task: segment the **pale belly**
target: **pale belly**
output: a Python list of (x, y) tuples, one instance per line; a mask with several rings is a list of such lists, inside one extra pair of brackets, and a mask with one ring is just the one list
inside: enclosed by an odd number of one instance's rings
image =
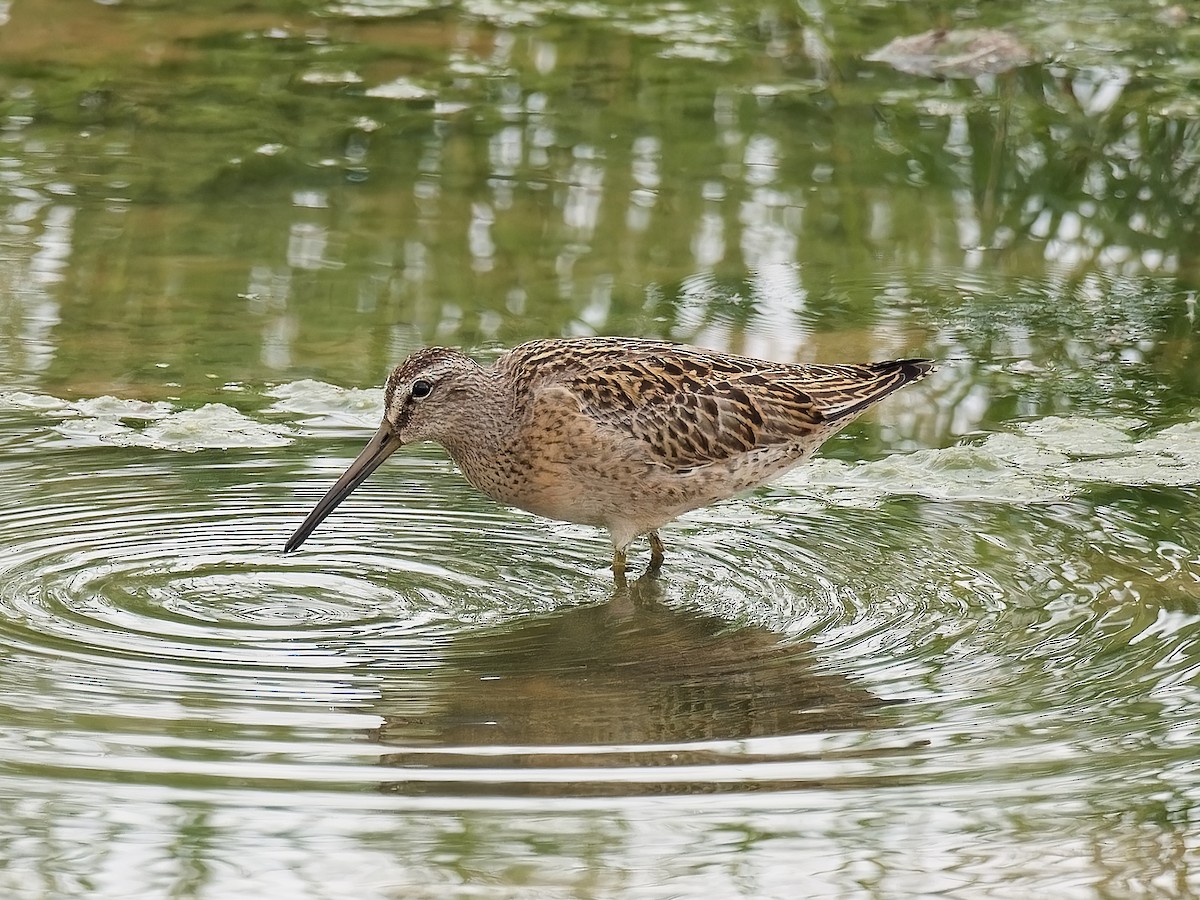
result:
[(629, 459), (610, 454), (604, 457), (540, 454), (499, 467), (472, 465), (473, 459), (456, 459), (468, 480), (482, 492), (501, 503), (556, 520), (608, 528), (619, 546), (636, 536), (658, 528), (682, 514), (746, 492), (804, 462), (816, 444), (801, 447), (773, 447), (752, 451), (729, 461), (701, 466), (680, 472), (642, 459)]

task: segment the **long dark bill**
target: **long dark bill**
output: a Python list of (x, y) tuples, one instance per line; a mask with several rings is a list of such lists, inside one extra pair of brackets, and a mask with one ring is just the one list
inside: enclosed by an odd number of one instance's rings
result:
[(391, 425), (385, 421), (358, 456), (317, 504), (285, 544), (284, 553), (292, 551), (300, 546), (329, 514), (393, 453), (404, 445), (393, 431)]

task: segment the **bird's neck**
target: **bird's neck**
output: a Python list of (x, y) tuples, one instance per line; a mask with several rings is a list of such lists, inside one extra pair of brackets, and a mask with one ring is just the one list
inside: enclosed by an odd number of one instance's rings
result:
[(460, 407), (461, 419), (444, 437), (440, 442), (471, 481), (475, 482), (474, 472), (489, 466), (503, 465), (511, 455), (512, 447), (518, 426), (515, 413), (515, 400), (511, 386), (503, 379), (494, 377), (489, 374), (476, 385), (469, 402)]

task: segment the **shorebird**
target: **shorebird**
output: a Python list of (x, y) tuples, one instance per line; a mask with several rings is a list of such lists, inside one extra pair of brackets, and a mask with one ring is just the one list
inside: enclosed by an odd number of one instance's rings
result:
[(485, 368), (456, 348), (432, 347), (415, 352), (393, 370), (386, 381), (383, 421), (374, 436), (286, 542), (285, 553), (300, 547), (318, 525), (391, 454), (406, 444), (431, 440), (443, 446), (474, 488), (498, 501), (548, 518), (606, 528), (612, 538), (614, 577), (624, 581), (628, 548), (637, 536), (648, 535), (651, 554), (649, 572), (657, 571), (665, 556), (659, 528), (682, 514), (750, 490), (804, 462), (820, 444), (882, 398), (931, 372), (932, 362), (921, 358), (845, 365), (787, 364), (726, 354), (668, 342), (616, 337), (537, 340), (514, 347)]

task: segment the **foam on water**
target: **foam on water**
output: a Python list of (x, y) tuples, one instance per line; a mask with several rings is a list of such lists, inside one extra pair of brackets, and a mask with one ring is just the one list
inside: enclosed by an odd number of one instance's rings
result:
[(1140, 423), (1127, 419), (1096, 420), (1085, 417), (1048, 417), (1020, 425), (1012, 432), (989, 435), (979, 443), (900, 454), (860, 465), (822, 459), (788, 477), (786, 483), (811, 492), (829, 503), (874, 505), (889, 496), (912, 495), (938, 500), (981, 501), (1018, 504), (1062, 500), (1095, 486), (1190, 486), (1200, 484), (1200, 422), (1185, 422), (1148, 434), (1140, 434)]
[(45, 411), (60, 420), (53, 429), (73, 445), (108, 445), (188, 452), (211, 449), (280, 447), (289, 444), (295, 431), (288, 425), (256, 421), (226, 404), (210, 403), (196, 409), (176, 409), (171, 403), (138, 401), (105, 396), (72, 402), (26, 392), (0, 392), (0, 410)]

